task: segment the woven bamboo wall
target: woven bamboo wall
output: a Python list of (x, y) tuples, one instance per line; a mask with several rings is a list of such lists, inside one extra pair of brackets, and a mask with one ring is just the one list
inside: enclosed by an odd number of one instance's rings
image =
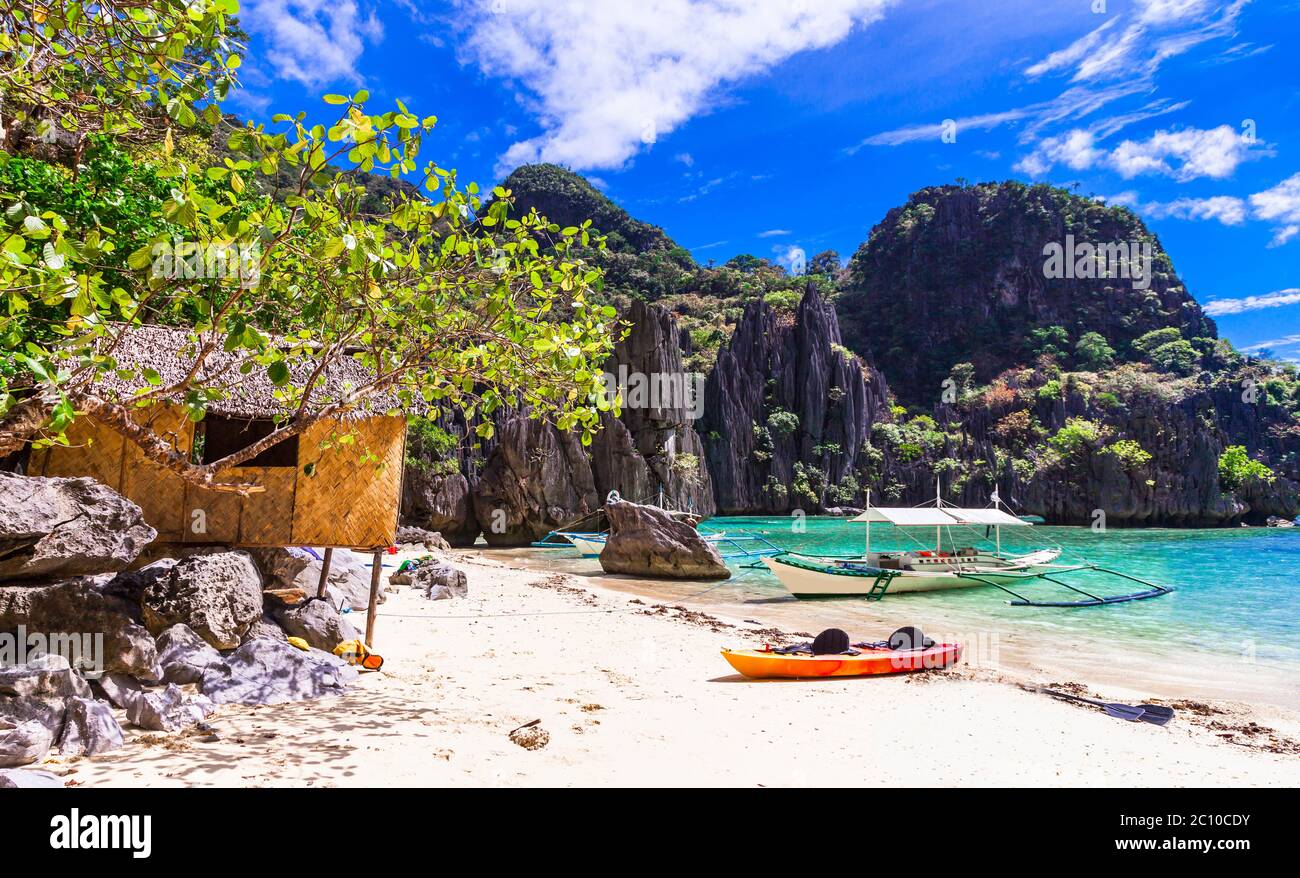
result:
[[(378, 417), (360, 421), (325, 421), (312, 426), (300, 436), (297, 492), (294, 505), (293, 534), (295, 545), (346, 545), (364, 547), (391, 545), (395, 540), (401, 485), (405, 437), (405, 419), (401, 417)], [(366, 450), (375, 456), (375, 461), (360, 460)], [(312, 475), (305, 474), (307, 465), (313, 465)]]
[[(300, 435), (298, 467), (238, 467), (222, 472), (221, 480), (262, 486), (265, 490), (245, 496), (197, 488), (145, 459), (138, 447), (88, 418), (79, 419), (68, 432), (71, 446), (37, 450), (32, 457), (29, 471), (35, 475), (75, 477), (88, 475), (122, 493), (140, 506), (146, 520), (159, 532), (159, 541), (261, 547), (300, 545), (369, 548), (390, 545), (395, 541), (405, 439), (405, 420), (401, 417), (380, 417), (363, 420), (321, 422)], [(195, 429), (179, 408), (156, 406), (138, 417), (148, 418), (154, 430), (168, 435), (176, 449), (188, 454)], [(368, 450), (377, 460), (364, 462), (359, 458)]]

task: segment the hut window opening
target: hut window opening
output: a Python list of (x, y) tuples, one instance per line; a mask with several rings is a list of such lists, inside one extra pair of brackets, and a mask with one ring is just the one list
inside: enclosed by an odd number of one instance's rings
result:
[[(194, 444), (194, 457), (197, 462), (204, 464), (212, 463), (241, 450), (273, 433), (277, 426), (273, 420), (228, 418), (209, 414), (196, 425)], [(250, 467), (296, 467), (298, 460), (298, 437), (294, 436), (277, 443), (239, 466)]]

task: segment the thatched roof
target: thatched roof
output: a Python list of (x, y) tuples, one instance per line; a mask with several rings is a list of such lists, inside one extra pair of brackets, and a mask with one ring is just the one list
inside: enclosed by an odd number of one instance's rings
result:
[[(267, 419), (294, 409), (276, 396), (278, 389), (268, 378), (264, 367), (256, 365), (246, 374), (240, 374), (239, 366), (249, 360), (250, 352), (242, 350), (227, 354), (221, 346), (224, 334), (206, 333), (199, 337), (190, 329), (145, 325), (123, 331), (112, 353), (120, 368), (136, 373), (125, 379), (111, 372), (96, 385), (96, 391), (111, 399), (127, 401), (140, 389), (150, 386), (140, 374), (144, 369), (154, 369), (160, 376), (163, 387), (182, 381), (192, 366), (202, 345), (215, 340), (215, 345), (191, 386), (201, 388), (221, 388), (224, 398), (210, 402), (206, 409), (213, 414), (236, 418)], [(332, 361), (314, 385), (310, 410), (345, 399), (370, 381), (372, 372), (350, 356), (342, 355)], [(358, 401), (349, 407), (346, 417), (361, 418), (385, 414), (401, 405), (395, 394), (390, 391)], [(315, 365), (311, 360), (291, 366), (292, 382), (299, 387), (308, 380)], [(111, 346), (115, 333), (104, 340), (103, 347)], [(167, 401), (181, 402), (184, 392)]]

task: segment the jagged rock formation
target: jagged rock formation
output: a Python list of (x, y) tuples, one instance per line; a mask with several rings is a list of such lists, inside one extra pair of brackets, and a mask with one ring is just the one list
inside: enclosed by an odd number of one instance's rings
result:
[(461, 473), (440, 474), (420, 465), (408, 465), (404, 474), (402, 502), (403, 520), (414, 526), (438, 533), (453, 547), (472, 546), (480, 533), (480, 527), (474, 514), (470, 481)]
[(561, 432), (548, 423), (515, 414), (497, 429), (498, 439), (474, 488), (474, 510), (479, 526), (489, 545), (510, 546), (527, 544), (581, 516), (595, 511), (600, 504), (590, 464), (578, 436)]
[(708, 466), (714, 481), (718, 510), (725, 514), (784, 512), (798, 507), (813, 512), (827, 505), (852, 505), (861, 493), (856, 474), (873, 422), (887, 405), (888, 391), (880, 373), (867, 368), (842, 345), (836, 313), (810, 283), (792, 321), (783, 319), (762, 300), (749, 304), (727, 348), (721, 351), (706, 384), (704, 422)]
[[(850, 261), (849, 281), (837, 304), (848, 345), (885, 373), (901, 401), (929, 408), (939, 401), (942, 383), (954, 363), (973, 363), (977, 380), (983, 382), (1016, 365), (1032, 363), (1036, 355), (1032, 331), (1058, 324), (1077, 340), (1084, 332), (1097, 331), (1124, 356), (1133, 340), (1152, 330), (1174, 326), (1187, 338), (1216, 336), (1215, 326), (1186, 291), (1157, 239), (1129, 209), (1113, 207), (1050, 186), (1010, 183), (930, 187), (914, 193), (904, 205), (890, 210)], [(1046, 277), (1044, 246), (1066, 243), (1068, 235), (1077, 242), (1150, 244), (1153, 269), (1146, 289), (1129, 278)]]
[(623, 409), (618, 419), (607, 414), (590, 450), (597, 491), (603, 497), (613, 490), (628, 500), (643, 502), (657, 501), (661, 493), (666, 506), (712, 516), (715, 511), (713, 485), (704, 458), (704, 446), (694, 426), (703, 409), (703, 378), (684, 371), (682, 356), (683, 345), (676, 319), (664, 309), (635, 300), (622, 319), (630, 324), (628, 335), (618, 343), (606, 369), (618, 381), (627, 376)]

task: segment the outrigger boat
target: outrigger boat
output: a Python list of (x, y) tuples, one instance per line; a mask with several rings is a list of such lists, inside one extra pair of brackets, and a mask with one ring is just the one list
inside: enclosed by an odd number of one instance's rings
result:
[[(1031, 522), (1002, 510), (995, 491), (991, 508), (965, 508), (948, 505), (937, 497), (933, 507), (873, 507), (868, 496), (865, 512), (851, 520), (866, 525), (865, 552), (855, 557), (816, 556), (790, 552), (760, 559), (791, 594), (798, 598), (861, 597), (877, 601), (885, 595), (992, 586), (1012, 594), (1012, 605), (1065, 607), (1102, 605), (1159, 596), (1174, 590), (1091, 564), (1059, 565), (1055, 563), (1062, 553), (1058, 548), (1046, 548), (1026, 554), (1004, 553), (1001, 544), (1001, 527), (1032, 527)], [(884, 523), (900, 528), (935, 527), (935, 547), (907, 551), (871, 551), (871, 523)], [(1058, 574), (1093, 570), (1141, 583), (1149, 588), (1137, 593), (1102, 597), (1055, 578)], [(1084, 596), (1083, 600), (1042, 602), (1027, 598), (1007, 586), (1028, 581), (1049, 581)], [(950, 538), (950, 551), (943, 548), (943, 534), (952, 528), (975, 526), (993, 530), (993, 551), (957, 545)]]

